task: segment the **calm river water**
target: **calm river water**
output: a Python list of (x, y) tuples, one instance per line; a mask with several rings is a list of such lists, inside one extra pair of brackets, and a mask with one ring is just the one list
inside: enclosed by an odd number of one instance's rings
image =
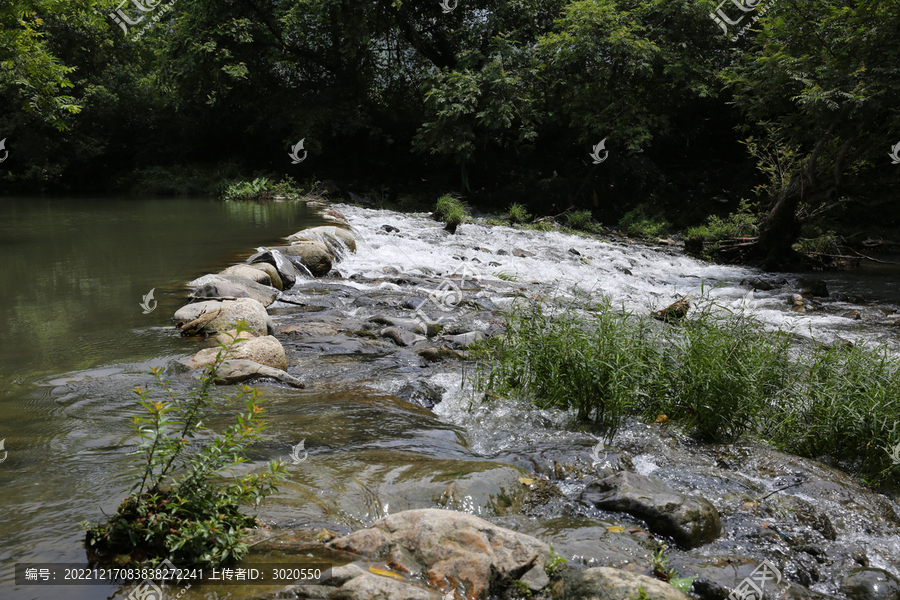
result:
[[(120, 419), (94, 418), (97, 414), (116, 414), (129, 393), (111, 385), (106, 398), (54, 394), (66, 372), (75, 384), (129, 371), (144, 371), (162, 356), (185, 352), (179, 338), (172, 334), (171, 314), (183, 303), (184, 282), (243, 260), (256, 246), (280, 243), (279, 238), (306, 227), (325, 223), (302, 203), (244, 203), (192, 198), (0, 198), (0, 332), (0, 440), (5, 439), (6, 460), (0, 464), (0, 597), (95, 598), (100, 590), (93, 586), (11, 591), (14, 562), (83, 562), (79, 521), (93, 517), (99, 504), (109, 507), (110, 497), (121, 497), (129, 482), (118, 482), (120, 465), (113, 466), (104, 451), (121, 443), (128, 415), (123, 412)], [(139, 303), (154, 288), (155, 311), (144, 315)]]

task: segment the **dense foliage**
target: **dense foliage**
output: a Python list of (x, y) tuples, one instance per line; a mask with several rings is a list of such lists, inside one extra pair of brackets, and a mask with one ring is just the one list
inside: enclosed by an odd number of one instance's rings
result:
[[(887, 156), (900, 137), (898, 116), (900, 4), (875, 0), (768, 0), (730, 29), (710, 18), (713, 5), (697, 0), (471, 0), (446, 13), (437, 1), (292, 0), (274, 3), (263, 0), (145, 0), (7, 0), (0, 9), (0, 137), (11, 154), (0, 170), (0, 186), (15, 191), (108, 189), (178, 191), (163, 183), (190, 166), (196, 181), (215, 180), (215, 175), (340, 180), (361, 189), (378, 189), (390, 199), (415, 187), (465, 192), (469, 201), (503, 210), (515, 201), (537, 215), (589, 209), (601, 222), (614, 223), (642, 203), (655, 224), (693, 225), (732, 211), (754, 190), (760, 195), (759, 255), (775, 265), (788, 254), (803, 221), (843, 211), (895, 214), (900, 170)], [(293, 165), (287, 153), (301, 139), (309, 157)], [(607, 153), (600, 162), (590, 152), (603, 139)], [(180, 189), (191, 192), (203, 187), (184, 180)], [(737, 19), (734, 3), (721, 8)]]

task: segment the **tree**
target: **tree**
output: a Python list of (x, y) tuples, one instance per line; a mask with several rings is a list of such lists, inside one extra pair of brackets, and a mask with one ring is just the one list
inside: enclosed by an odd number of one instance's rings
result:
[(761, 188), (770, 203), (755, 250), (771, 269), (789, 267), (797, 262), (792, 246), (799, 236), (801, 222), (850, 198), (874, 206), (896, 195), (900, 174), (887, 157), (893, 141), (900, 138), (900, 107), (895, 100), (900, 94), (900, 54), (895, 41), (900, 38), (900, 3), (875, 0), (778, 0), (758, 22), (763, 28), (756, 33), (747, 52), (722, 74), (734, 92), (736, 105), (748, 116), (746, 130), (759, 130), (761, 139), (750, 139), (749, 147), (758, 158), (761, 169), (769, 174), (769, 184)]
[(81, 109), (75, 98), (62, 92), (74, 86), (68, 77), (75, 69), (65, 65), (48, 49), (43, 28), (45, 18), (56, 16), (67, 18), (94, 6), (96, 2), (89, 0), (6, 0), (0, 7), (0, 88), (13, 88), (26, 113), (34, 114), (61, 131), (67, 129), (66, 115), (79, 113)]

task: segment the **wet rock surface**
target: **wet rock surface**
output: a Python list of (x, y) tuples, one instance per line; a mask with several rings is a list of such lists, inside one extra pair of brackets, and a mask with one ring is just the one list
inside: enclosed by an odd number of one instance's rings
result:
[(714, 541), (722, 531), (718, 513), (713, 504), (704, 498), (680, 494), (661, 481), (628, 472), (621, 472), (588, 485), (582, 494), (582, 499), (591, 503), (598, 508), (631, 514), (646, 521), (652, 532), (671, 537), (680, 545), (689, 549)]
[[(507, 587), (536, 568), (543, 570), (550, 555), (549, 546), (535, 538), (496, 526), (480, 518), (457, 512), (426, 509), (398, 513), (375, 522), (372, 527), (329, 542), (326, 548), (357, 555), (370, 560), (390, 559), (392, 555), (401, 556), (395, 570), (421, 573), (428, 584), (444, 593), (451, 592), (460, 597), (482, 600), (487, 599), (492, 588)], [(533, 585), (550, 581), (533, 572), (529, 578)]]
[(264, 306), (259, 302), (251, 298), (243, 298), (230, 301), (205, 301), (193, 303), (183, 307), (174, 313), (173, 320), (176, 326), (180, 328), (198, 320), (202, 317), (208, 317), (202, 327), (209, 333), (225, 331), (232, 328), (237, 321), (244, 320), (249, 330), (256, 335), (262, 336), (267, 334), (268, 330), (269, 317)]
[[(555, 600), (621, 600), (625, 598), (647, 597), (656, 600), (687, 600), (689, 596), (667, 583), (645, 576), (607, 567), (595, 567), (586, 570), (567, 573), (560, 582), (553, 586), (551, 597)], [(641, 595), (642, 590), (646, 596)]]

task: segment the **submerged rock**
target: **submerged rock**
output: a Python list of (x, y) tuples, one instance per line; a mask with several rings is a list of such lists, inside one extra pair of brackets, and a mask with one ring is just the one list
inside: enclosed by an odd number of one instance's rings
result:
[(689, 549), (714, 541), (721, 533), (721, 525), (718, 512), (711, 502), (703, 498), (681, 494), (660, 480), (624, 471), (587, 485), (582, 494), (582, 499), (590, 502), (598, 508), (608, 510), (624, 512), (645, 520), (652, 532), (672, 537), (680, 545)]

